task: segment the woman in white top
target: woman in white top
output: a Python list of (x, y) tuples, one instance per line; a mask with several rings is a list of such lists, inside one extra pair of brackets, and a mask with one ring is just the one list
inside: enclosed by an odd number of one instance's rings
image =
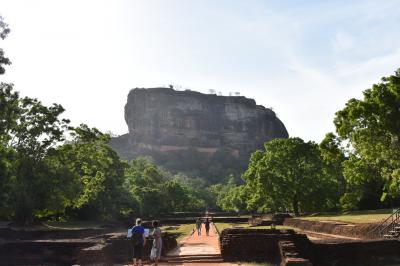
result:
[(162, 244), (162, 237), (161, 239), (162, 234), (161, 230), (158, 226), (158, 222), (154, 220), (152, 224), (154, 229), (153, 230), (152, 235), (154, 239), (150, 257), (155, 261), (155, 264), (153, 265), (157, 266), (161, 256)]

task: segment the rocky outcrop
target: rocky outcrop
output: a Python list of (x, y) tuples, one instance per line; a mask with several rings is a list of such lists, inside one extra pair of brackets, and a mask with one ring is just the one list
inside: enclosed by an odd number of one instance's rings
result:
[(267, 141), (277, 138), (287, 138), (288, 134), (284, 125), (276, 116), (273, 111), (260, 105), (256, 105), (256, 101), (240, 96), (219, 96), (211, 94), (204, 94), (192, 91), (177, 91), (171, 88), (136, 88), (130, 91), (125, 109), (125, 119), (129, 129), (129, 133), (112, 140), (111, 145), (122, 157), (129, 159), (137, 155), (152, 152), (166, 153), (190, 149), (195, 149), (200, 152), (212, 154), (221, 149), (228, 149), (236, 157), (247, 156), (252, 152), (261, 147)]

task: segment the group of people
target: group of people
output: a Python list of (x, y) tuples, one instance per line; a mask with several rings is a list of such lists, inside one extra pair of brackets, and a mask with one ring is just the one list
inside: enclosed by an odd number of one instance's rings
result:
[[(133, 262), (134, 266), (142, 266), (142, 259), (143, 249), (146, 243), (146, 239), (145, 230), (144, 226), (142, 226), (142, 221), (139, 217), (136, 221), (136, 225), (131, 228), (131, 236), (133, 247)], [(161, 256), (162, 244), (162, 234), (161, 230), (157, 221), (152, 221), (152, 227), (153, 227), (152, 231), (149, 235), (153, 237), (153, 241), (151, 250), (150, 255), (150, 259), (154, 261), (154, 265), (157, 266)], [(201, 235), (201, 231), (203, 220), (199, 217), (196, 221), (196, 228), (199, 236)], [(210, 219), (207, 217), (204, 222), (207, 237), (209, 236), (210, 224)]]
[[(139, 265), (140, 266), (142, 265), (142, 258), (143, 248), (146, 244), (145, 229), (142, 225), (142, 221), (139, 217), (136, 221), (136, 225), (131, 229), (133, 248), (133, 263), (135, 266)], [(161, 239), (162, 234), (161, 230), (157, 221), (152, 222), (153, 229), (151, 235), (153, 239), (152, 247), (150, 255), (150, 259), (154, 261), (154, 265), (157, 266), (161, 256), (162, 242), (162, 237)], [(137, 236), (137, 241), (136, 239)]]
[[(200, 217), (198, 218), (197, 218), (196, 222), (196, 226), (197, 232), (199, 236), (201, 235), (202, 221)], [(209, 236), (210, 222), (209, 218), (207, 217), (205, 221), (204, 221), (206, 233), (206, 236)]]

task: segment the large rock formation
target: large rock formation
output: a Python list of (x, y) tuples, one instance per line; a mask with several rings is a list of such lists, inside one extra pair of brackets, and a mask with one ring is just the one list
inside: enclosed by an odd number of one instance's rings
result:
[(176, 91), (171, 88), (136, 88), (130, 91), (125, 109), (125, 119), (128, 125), (129, 133), (112, 140), (111, 145), (123, 158), (130, 158), (142, 154), (167, 153), (190, 149), (195, 149), (201, 153), (212, 154), (222, 149), (230, 151), (232, 155), (239, 157), (246, 156), (262, 146), (264, 142), (277, 138), (287, 138), (288, 134), (284, 125), (276, 116), (273, 111), (260, 105), (256, 105), (256, 101), (240, 96), (219, 96), (211, 94), (204, 94), (192, 91)]

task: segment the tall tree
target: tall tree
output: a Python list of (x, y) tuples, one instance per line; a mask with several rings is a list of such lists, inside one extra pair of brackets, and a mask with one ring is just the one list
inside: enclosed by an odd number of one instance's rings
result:
[(110, 148), (107, 144), (110, 138), (108, 134), (104, 134), (95, 128), (91, 128), (83, 124), (71, 131), (74, 140), (59, 147), (56, 154), (55, 159), (59, 164), (67, 167), (73, 178), (70, 185), (75, 193), (71, 201), (67, 205), (73, 208), (90, 210), (90, 214), (91, 218), (106, 220), (120, 215), (121, 209), (126, 203), (125, 192), (123, 189), (124, 173), (127, 164), (121, 161), (115, 151)]
[(341, 139), (333, 133), (327, 133), (325, 137), (319, 145), (319, 149), (322, 157), (325, 164), (324, 170), (326, 175), (330, 176), (335, 180), (337, 185), (336, 192), (336, 200), (333, 201), (337, 203), (337, 209), (340, 209), (339, 202), (339, 198), (342, 197), (346, 190), (346, 182), (343, 173), (343, 164), (347, 159), (345, 152), (345, 148), (343, 147)]
[[(9, 95), (13, 95), (16, 97), (8, 97), (9, 102), (15, 110), (5, 119), (6, 130), (2, 132), (2, 149), (9, 153), (13, 153), (12, 171), (8, 177), (7, 185), (8, 189), (8, 204), (14, 211), (12, 215), (17, 220), (21, 222), (32, 221), (35, 213), (43, 207), (43, 205), (51, 194), (52, 185), (56, 185), (48, 179), (56, 176), (48, 176), (50, 169), (46, 162), (46, 156), (53, 151), (56, 145), (64, 140), (64, 130), (67, 129), (69, 121), (58, 117), (63, 113), (64, 109), (59, 105), (55, 104), (49, 107), (44, 106), (40, 101), (26, 97), (20, 98), (10, 90)], [(9, 89), (9, 85), (0, 87), (0, 95), (4, 93), (4, 88)], [(13, 119), (15, 113), (17, 119)]]
[[(352, 153), (355, 158), (345, 165), (345, 178), (354, 185), (362, 183), (367, 180), (372, 181), (377, 185), (381, 185), (381, 200), (384, 201), (390, 198), (397, 199), (400, 191), (400, 81), (400, 68), (393, 76), (383, 77), (381, 83), (375, 84), (371, 88), (364, 91), (362, 100), (354, 99), (350, 99), (347, 103), (345, 108), (337, 112), (334, 121), (337, 131), (340, 137), (348, 141), (352, 147)], [(355, 172), (350, 168), (361, 166), (375, 170), (375, 176), (371, 178), (368, 171)]]
[(238, 185), (235, 184), (235, 181), (233, 176), (232, 175), (229, 181), (226, 185), (220, 185), (219, 192), (217, 200), (217, 205), (222, 209), (226, 211), (234, 211), (238, 213), (246, 209), (246, 205), (244, 195), (244, 186)]
[[(8, 26), (9, 25), (4, 22), (4, 19), (1, 15), (0, 18), (0, 39), (4, 40), (8, 34), (9, 34), (10, 30)], [(0, 48), (0, 75), (5, 73), (5, 69), (4, 66), (6, 65), (10, 65), (11, 63), (11, 61), (6, 57), (2, 48)]]
[(163, 174), (148, 158), (143, 157), (139, 157), (131, 161), (125, 175), (125, 186), (128, 190), (133, 203), (134, 201), (140, 206), (133, 206), (132, 211), (137, 211), (136, 215), (157, 215), (161, 213), (164, 208), (162, 193), (162, 186), (165, 181)]
[(296, 215), (301, 211), (305, 211), (322, 210), (332, 206), (332, 202), (329, 201), (334, 197), (336, 183), (324, 170), (324, 164), (317, 144), (310, 142), (305, 142), (299, 138), (290, 138), (288, 139), (275, 139), (265, 144), (265, 150), (256, 152), (252, 157), (248, 169), (243, 176), (246, 182), (247, 190), (249, 192), (248, 199), (249, 208), (268, 209), (272, 210), (285, 209), (292, 209)]

